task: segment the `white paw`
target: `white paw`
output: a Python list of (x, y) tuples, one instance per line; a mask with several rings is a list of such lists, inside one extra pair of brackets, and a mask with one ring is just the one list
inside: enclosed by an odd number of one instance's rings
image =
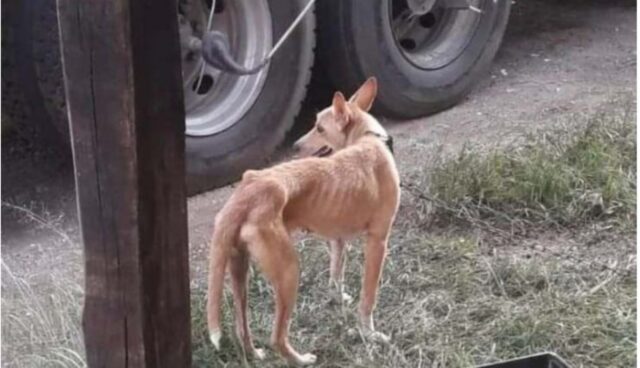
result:
[(264, 349), (254, 349), (253, 354), (254, 358), (258, 360), (264, 360), (266, 356), (266, 351), (265, 353)]
[(300, 365), (308, 365), (313, 364), (315, 363), (317, 359), (316, 355), (308, 353), (302, 355), (297, 359), (298, 361), (297, 363)]
[(216, 349), (217, 350), (221, 349), (220, 348), (221, 331), (210, 331), (210, 340)]
[(335, 292), (331, 292), (331, 302), (340, 305), (345, 304), (343, 305), (347, 305), (349, 304), (354, 300), (352, 296), (347, 293), (338, 291), (333, 291)]
[(391, 338), (388, 336), (380, 332), (376, 331), (372, 331), (372, 332), (367, 333), (367, 338), (375, 342), (384, 343), (386, 344), (390, 342)]
[(349, 304), (353, 301), (353, 297), (346, 293), (342, 292), (341, 298), (342, 296), (342, 302), (348, 304)]

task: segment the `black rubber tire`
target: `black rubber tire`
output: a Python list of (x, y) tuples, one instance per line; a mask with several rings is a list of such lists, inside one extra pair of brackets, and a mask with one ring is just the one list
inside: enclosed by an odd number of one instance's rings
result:
[[(315, 14), (310, 12), (274, 56), (262, 92), (252, 107), (237, 124), (218, 134), (206, 137), (186, 137), (187, 191), (192, 194), (226, 184), (236, 179), (247, 169), (261, 167), (283, 140), (287, 131), (291, 128), (302, 104), (310, 78), (314, 59), (315, 35)], [(64, 100), (64, 92), (59, 50), (55, 0), (16, 1), (11, 27), (16, 38), (9, 51), (16, 66), (12, 72), (17, 74), (18, 83), (29, 106), (31, 120), (44, 126), (56, 127), (64, 141), (68, 143), (69, 135)], [(273, 39), (277, 41), (306, 4), (305, 0), (269, 0), (273, 29)]]
[(428, 70), (419, 68), (406, 59), (397, 46), (391, 31), (389, 18), (390, 0), (367, 1), (353, 0), (324, 0), (319, 3), (318, 11), (319, 27), (319, 55), (337, 89), (350, 94), (369, 76), (377, 76), (380, 86), (378, 97), (374, 106), (374, 112), (393, 118), (414, 118), (446, 109), (460, 101), (486, 72), (499, 47), (508, 21), (511, 4), (510, 0), (485, 1), (484, 12), (471, 40), (458, 58), (440, 69)]
[[(296, 116), (299, 112), (310, 80), (314, 57), (315, 37), (315, 13), (309, 13), (275, 55), (270, 64), (270, 68), (261, 93), (252, 107), (238, 123), (219, 134), (206, 137), (187, 137), (186, 145), (187, 167), (188, 175), (187, 180), (189, 191), (195, 193), (216, 186), (224, 185), (237, 178), (247, 169), (262, 167), (277, 147), (283, 140), (287, 132), (293, 125)], [(273, 39), (278, 40), (307, 3), (303, 0), (268, 0), (272, 17)]]
[[(3, 95), (2, 104), (4, 109), (13, 104), (15, 108), (10, 109), (7, 114), (21, 130), (26, 123), (34, 125), (47, 139), (50, 144), (68, 144), (69, 138), (64, 96), (64, 89), (58, 39), (58, 32), (55, 0), (32, 0), (28, 1), (3, 1), (3, 69)], [(19, 101), (19, 107), (15, 102)]]

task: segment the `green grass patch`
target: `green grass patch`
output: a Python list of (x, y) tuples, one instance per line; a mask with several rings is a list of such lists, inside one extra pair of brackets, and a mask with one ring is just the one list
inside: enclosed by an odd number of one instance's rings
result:
[(578, 132), (558, 131), (531, 137), (525, 145), (517, 149), (496, 151), (483, 154), (467, 146), (455, 159), (443, 162), (430, 171), (429, 197), (435, 200), (437, 216), (462, 215), (469, 219), (488, 219), (510, 222), (515, 220), (564, 225), (574, 225), (597, 219), (618, 219), (630, 224), (635, 222), (636, 184), (636, 136), (635, 113), (625, 111), (615, 113), (599, 114), (591, 118), (584, 130)]

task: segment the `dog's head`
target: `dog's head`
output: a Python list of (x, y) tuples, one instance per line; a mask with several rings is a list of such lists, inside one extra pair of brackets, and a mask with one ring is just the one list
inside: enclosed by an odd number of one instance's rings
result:
[(355, 92), (351, 98), (347, 101), (341, 92), (336, 92), (333, 97), (332, 105), (318, 113), (314, 127), (306, 134), (294, 143), (294, 148), (297, 152), (297, 156), (302, 157), (314, 156), (321, 157), (327, 156), (338, 150), (345, 148), (349, 143), (349, 134), (353, 131), (354, 125), (358, 123), (360, 114), (365, 114), (370, 110), (377, 93), (377, 82), (375, 78), (371, 77)]

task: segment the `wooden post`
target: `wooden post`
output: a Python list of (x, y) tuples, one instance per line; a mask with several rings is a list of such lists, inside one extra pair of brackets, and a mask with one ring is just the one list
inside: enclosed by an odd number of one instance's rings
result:
[(71, 127), (77, 191), (85, 257), (85, 300), (83, 316), (83, 329), (89, 367), (191, 367), (187, 225), (184, 174), (184, 113), (177, 18), (177, 1), (170, 0), (58, 0), (58, 8), (67, 101)]

